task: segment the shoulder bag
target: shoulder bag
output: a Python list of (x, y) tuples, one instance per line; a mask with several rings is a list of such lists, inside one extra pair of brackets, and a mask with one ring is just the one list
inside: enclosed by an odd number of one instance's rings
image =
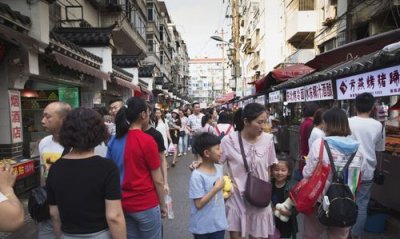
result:
[(242, 138), (240, 132), (238, 132), (239, 143), (242, 157), (247, 174), (247, 178), (245, 186), (244, 196), (246, 200), (252, 205), (256, 207), (263, 208), (268, 206), (271, 200), (272, 186), (270, 183), (260, 179), (251, 172), (249, 168), (244, 150)]

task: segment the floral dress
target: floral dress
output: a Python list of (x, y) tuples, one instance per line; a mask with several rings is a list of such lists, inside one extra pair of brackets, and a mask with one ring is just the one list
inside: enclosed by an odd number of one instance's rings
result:
[[(238, 132), (234, 131), (222, 139), (221, 145), (222, 151), (221, 163), (225, 163), (228, 172), (235, 185), (231, 196), (225, 203), (229, 231), (240, 231), (243, 237), (250, 235), (254, 237), (258, 237), (267, 238), (274, 233), (275, 228), (272, 209), (270, 205), (265, 208), (260, 208), (250, 205), (243, 197), (247, 175), (240, 150), (238, 139)], [(247, 160), (250, 168), (256, 176), (265, 181), (270, 181), (269, 167), (278, 162), (275, 153), (273, 138), (272, 134), (262, 133), (255, 144), (250, 144), (243, 139), (243, 145)]]

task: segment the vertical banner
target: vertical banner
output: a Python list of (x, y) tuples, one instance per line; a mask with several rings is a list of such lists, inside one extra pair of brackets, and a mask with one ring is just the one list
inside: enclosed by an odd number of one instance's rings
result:
[(10, 113), (11, 133), (11, 143), (17, 143), (22, 142), (22, 125), (21, 108), (21, 104), (20, 91), (10, 90), (8, 91), (9, 95), (9, 103)]

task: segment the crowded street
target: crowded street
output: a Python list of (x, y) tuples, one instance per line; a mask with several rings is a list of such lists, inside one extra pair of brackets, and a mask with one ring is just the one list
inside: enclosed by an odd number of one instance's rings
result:
[(0, 0), (0, 239), (305, 239), (400, 239), (400, 31), (400, 0)]

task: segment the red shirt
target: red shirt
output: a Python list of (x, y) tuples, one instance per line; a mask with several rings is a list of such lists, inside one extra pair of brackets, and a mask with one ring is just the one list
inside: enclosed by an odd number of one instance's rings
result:
[(126, 140), (124, 155), (124, 176), (122, 184), (122, 207), (125, 212), (140, 212), (154, 207), (159, 205), (158, 196), (151, 175), (151, 171), (160, 167), (160, 160), (156, 142), (154, 140), (151, 136), (138, 129), (129, 130)]
[(308, 138), (310, 133), (310, 129), (313, 125), (313, 119), (308, 117), (309, 118), (303, 119), (305, 120), (301, 123), (300, 128), (299, 135), (300, 133), (300, 156), (307, 156), (309, 152)]

